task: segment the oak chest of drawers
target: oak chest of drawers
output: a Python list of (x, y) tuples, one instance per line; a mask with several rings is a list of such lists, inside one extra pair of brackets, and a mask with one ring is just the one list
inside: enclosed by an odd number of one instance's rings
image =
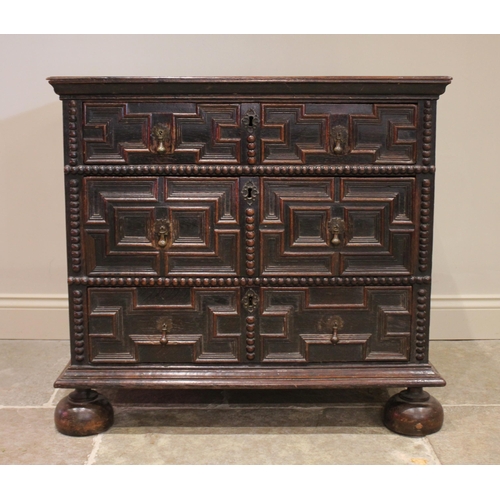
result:
[(445, 384), (428, 359), (428, 346), (434, 177), (436, 102), (451, 80), (446, 77), (383, 78), (90, 78), (56, 77), (48, 79), (63, 101), (71, 344), (71, 361), (54, 385), (76, 390), (57, 405), (56, 424), (61, 433), (80, 435), (103, 431), (112, 424), (113, 408), (95, 389), (106, 387), (137, 388), (322, 388), (401, 387), (408, 388), (389, 400), (385, 412), (385, 424), (397, 433), (423, 435), (440, 430), (443, 408), (421, 388)]

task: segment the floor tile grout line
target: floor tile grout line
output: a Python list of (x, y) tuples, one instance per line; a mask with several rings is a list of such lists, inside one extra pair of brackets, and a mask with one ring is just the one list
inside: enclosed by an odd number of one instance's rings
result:
[(84, 465), (94, 465), (96, 460), (97, 454), (99, 450), (101, 442), (102, 442), (102, 434), (98, 434), (94, 437), (93, 442), (93, 446), (91, 451), (87, 458), (86, 463), (85, 461)]
[(59, 390), (59, 389), (55, 388), (48, 402), (43, 404), (42, 406), (45, 407), (53, 407), (54, 405), (54, 401)]
[(53, 409), (53, 407), (46, 406), (46, 404), (42, 405), (0, 405), (0, 410), (7, 409), (5, 410), (12, 409), (45, 409), (50, 408), (48, 409)]
[(461, 404), (442, 404), (443, 408), (450, 407), (450, 408), (457, 407), (500, 407), (500, 403), (465, 403)]
[(427, 436), (424, 436), (423, 438), (424, 442), (428, 445), (428, 449), (429, 448), (431, 453), (434, 457), (437, 462), (436, 466), (437, 465), (442, 465), (442, 463), (437, 454), (431, 442)]

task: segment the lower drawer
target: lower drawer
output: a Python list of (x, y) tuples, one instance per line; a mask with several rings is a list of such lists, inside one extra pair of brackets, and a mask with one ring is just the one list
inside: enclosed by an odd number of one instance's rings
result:
[(91, 364), (140, 363), (171, 364), (213, 363), (288, 364), (390, 361), (411, 362), (413, 333), (416, 326), (416, 303), (412, 286), (319, 287), (269, 287), (253, 288), (235, 287), (221, 288), (187, 287), (87, 288), (87, 314), (88, 358)]

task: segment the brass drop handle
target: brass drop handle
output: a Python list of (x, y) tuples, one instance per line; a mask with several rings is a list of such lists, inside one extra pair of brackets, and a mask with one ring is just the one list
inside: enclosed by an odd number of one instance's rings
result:
[(161, 247), (165, 247), (167, 244), (166, 237), (168, 233), (166, 226), (161, 225), (159, 229), (159, 238), (158, 245)]
[(164, 323), (162, 327), (162, 335), (160, 339), (160, 344), (165, 345), (168, 343), (167, 334), (169, 330), (168, 329), (167, 325)]
[(334, 316), (332, 319), (332, 333), (331, 342), (332, 344), (336, 344), (339, 342), (338, 331), (340, 329), (343, 327), (343, 323), (342, 319), (338, 316)]
[(342, 126), (334, 126), (331, 131), (331, 137), (330, 141), (331, 147), (333, 154), (338, 155), (344, 155), (347, 151), (347, 147), (348, 133), (346, 128)]
[(340, 244), (339, 233), (340, 233), (340, 229), (338, 224), (334, 224), (332, 227), (333, 235), (331, 242), (334, 246), (336, 246)]
[(171, 151), (171, 131), (169, 125), (157, 125), (153, 128), (152, 133), (153, 137), (156, 143), (156, 148), (155, 152), (159, 154), (163, 154)]
[(165, 219), (161, 219), (156, 222), (156, 231), (158, 235), (158, 247), (165, 248), (169, 244), (168, 240), (171, 236), (171, 222)]
[(344, 148), (342, 139), (342, 135), (339, 133), (338, 132), (334, 140), (334, 148), (333, 150), (334, 154), (339, 155), (341, 155), (343, 152)]
[(340, 236), (344, 233), (345, 225), (344, 221), (339, 218), (332, 218), (329, 224), (331, 235), (331, 244), (334, 246), (339, 246), (342, 242)]
[(331, 343), (335, 344), (338, 343), (338, 329), (339, 325), (338, 321), (334, 321), (333, 325), (332, 334)]
[(161, 328), (161, 332), (162, 332), (160, 340), (160, 344), (164, 346), (168, 344), (167, 333), (170, 333), (172, 326), (172, 322), (170, 318), (169, 318), (162, 324)]

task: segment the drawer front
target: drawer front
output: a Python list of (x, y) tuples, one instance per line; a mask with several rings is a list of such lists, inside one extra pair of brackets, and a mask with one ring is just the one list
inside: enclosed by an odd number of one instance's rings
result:
[(81, 120), (82, 162), (87, 165), (124, 164), (136, 165), (145, 164), (251, 164), (303, 165), (308, 164), (380, 164), (411, 165), (420, 162), (418, 142), (419, 105), (417, 101), (413, 103), (361, 102), (351, 103), (327, 102), (260, 103), (160, 102), (87, 102), (82, 103)]
[(87, 292), (88, 308), (88, 330), (90, 362), (95, 364), (104, 363), (235, 363), (241, 361), (241, 343), (242, 320), (240, 316), (240, 288), (211, 289), (193, 288), (153, 288), (89, 288)]
[(361, 275), (409, 275), (414, 272), (417, 240), (415, 233), (417, 229), (415, 203), (416, 187), (415, 178), (311, 178), (299, 179), (265, 178), (261, 179), (262, 204), (260, 230), (261, 276), (278, 275), (348, 276)]
[(236, 276), (240, 274), (239, 264), (240, 244), (238, 179), (214, 178), (116, 177), (86, 177), (83, 181), (83, 219), (82, 230), (84, 245), (84, 258), (87, 275), (141, 275), (160, 276), (173, 274), (194, 275), (219, 275)]
[(345, 163), (350, 164), (414, 164), (417, 159), (417, 136), (418, 108), (417, 104), (361, 103), (309, 103), (277, 104), (271, 103), (261, 105), (261, 124), (260, 131), (262, 163), (313, 164)]
[(241, 131), (240, 104), (174, 103), (148, 102), (84, 102), (82, 112), (83, 160), (85, 164), (122, 164), (193, 163), (205, 164), (216, 163), (237, 164), (241, 162)]
[(260, 296), (261, 304), (258, 329), (260, 342), (260, 358), (263, 363), (284, 363), (304, 362), (315, 363), (332, 362), (409, 361), (412, 326), (413, 295), (411, 287), (312, 287), (310, 288), (262, 288)]
[(421, 331), (425, 326), (415, 326), (415, 318), (412, 313), (418, 306), (411, 286), (354, 286), (350, 287), (267, 287), (255, 288), (151, 287), (91, 288), (87, 289), (88, 333), (88, 350), (90, 364), (130, 363), (258, 363), (321, 363), (389, 361), (406, 362), (410, 360), (413, 329)]

